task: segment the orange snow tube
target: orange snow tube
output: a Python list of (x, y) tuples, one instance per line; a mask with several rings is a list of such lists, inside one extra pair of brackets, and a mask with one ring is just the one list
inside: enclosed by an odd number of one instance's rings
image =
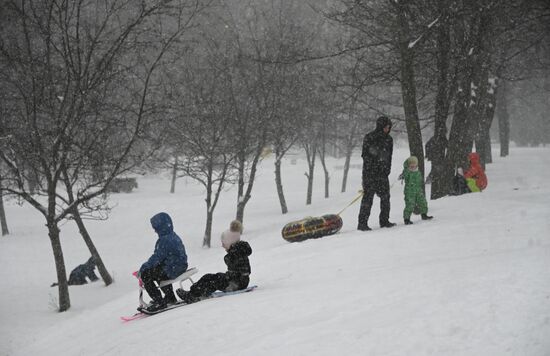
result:
[(343, 222), (340, 216), (335, 214), (329, 214), (319, 217), (307, 217), (301, 220), (288, 223), (282, 228), (282, 236), (286, 241), (293, 242), (298, 242), (310, 239), (318, 238), (334, 234), (342, 228)]

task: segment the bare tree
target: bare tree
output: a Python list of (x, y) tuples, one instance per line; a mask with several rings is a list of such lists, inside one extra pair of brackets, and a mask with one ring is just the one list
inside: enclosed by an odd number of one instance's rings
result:
[(327, 165), (326, 159), (328, 155), (328, 144), (335, 141), (334, 137), (337, 135), (332, 134), (336, 126), (333, 119), (332, 121), (328, 116), (332, 114), (330, 111), (326, 111), (321, 117), (319, 125), (319, 145), (317, 146), (317, 150), (319, 155), (319, 159), (323, 168), (324, 176), (324, 197), (329, 199), (330, 191), (329, 193), (330, 174)]
[(2, 187), (2, 177), (0, 174), (0, 221), (2, 233), (2, 236), (8, 235), (9, 233), (5, 211), (4, 204), (4, 195)]
[(199, 31), (196, 39), (198, 44), (195, 48), (179, 48), (185, 51), (180, 53), (181, 60), (173, 64), (170, 71), (166, 73), (165, 82), (170, 84), (170, 89), (165, 95), (171, 107), (165, 139), (169, 148), (175, 153), (173, 175), (181, 173), (193, 179), (205, 188), (206, 218), (203, 246), (210, 247), (214, 212), (225, 185), (234, 181), (236, 155), (234, 149), (235, 138), (229, 128), (233, 126), (236, 117), (233, 95), (232, 68), (236, 59), (234, 48), (230, 45), (225, 47), (225, 41), (233, 36), (225, 32), (225, 28), (217, 16), (210, 14), (218, 26), (214, 25)]
[(268, 65), (262, 59), (268, 56), (270, 50), (269, 35), (265, 25), (266, 19), (265, 14), (259, 6), (246, 6), (244, 19), (231, 17), (235, 35), (237, 56), (232, 69), (232, 96), (235, 113), (234, 125), (230, 128), (235, 139), (235, 147), (237, 171), (237, 204), (236, 219), (243, 222), (245, 207), (251, 198), (258, 166), (262, 159), (262, 153), (268, 142), (269, 136), (269, 123), (277, 114), (277, 98), (275, 82), (277, 78), (277, 68)]
[(316, 133), (309, 132), (305, 134), (304, 133), (300, 141), (303, 148), (306, 154), (306, 158), (308, 165), (308, 171), (304, 173), (307, 179), (306, 205), (310, 205), (312, 201), (312, 196), (314, 176), (315, 162), (316, 158), (317, 150), (318, 139)]
[[(131, 1), (110, 1), (102, 5), (89, 0), (72, 3), (50, 0), (42, 3), (6, 1), (1, 23), (10, 23), (0, 29), (0, 74), (9, 87), (14, 109), (13, 115), (0, 121), (0, 132), (11, 135), (10, 141), (0, 144), (0, 157), (7, 167), (8, 192), (25, 200), (44, 215), (54, 256), (59, 286), (59, 311), (70, 309), (70, 303), (64, 259), (60, 241), (60, 222), (69, 217), (80, 207), (101, 195), (114, 177), (126, 171), (136, 163), (128, 159), (134, 154), (148, 115), (147, 99), (154, 72), (170, 44), (201, 7), (197, 1), (183, 2), (177, 11), (170, 2), (162, 1), (147, 4)], [(166, 15), (166, 9), (172, 11), (180, 25), (166, 37), (157, 42), (156, 54), (144, 63), (135, 63), (141, 60), (139, 44), (148, 26), (155, 26), (158, 17)], [(74, 197), (66, 197), (58, 185), (68, 178), (73, 182)], [(26, 184), (38, 176), (36, 193), (46, 199), (40, 199), (29, 192)], [(102, 174), (93, 174), (95, 163), (103, 170)], [(106, 160), (105, 152), (110, 154)]]
[(508, 107), (508, 84), (504, 79), (501, 83), (498, 93), (496, 106), (497, 118), (498, 116), (499, 130), (500, 154), (501, 157), (505, 157), (509, 155), (510, 127), (510, 121)]
[(299, 81), (300, 75), (291, 69), (286, 72), (283, 68), (283, 72), (280, 77), (289, 80), (282, 83), (280, 91), (282, 95), (278, 98), (277, 111), (270, 122), (269, 135), (275, 157), (274, 161), (275, 171), (275, 182), (282, 213), (286, 214), (288, 211), (283, 189), (282, 176), (282, 168), (281, 170), (282, 161), (286, 154), (297, 141), (299, 137), (301, 127), (299, 118), (301, 115), (302, 108), (299, 104), (301, 95)]
[[(294, 63), (298, 55), (302, 53), (307, 44), (311, 34), (303, 23), (303, 13), (298, 2), (292, 1), (271, 0), (268, 7), (256, 6), (256, 10), (248, 9), (248, 18), (261, 24), (261, 31), (253, 31), (256, 35), (253, 41), (254, 49), (251, 55), (254, 61), (261, 64), (256, 68), (261, 71), (264, 82), (262, 89), (263, 99), (258, 103), (264, 107), (263, 113), (269, 118), (264, 122), (268, 127), (268, 139), (273, 148), (275, 172), (275, 182), (282, 213), (286, 214), (288, 210), (283, 190), (281, 163), (285, 155), (298, 139), (302, 125), (300, 118), (303, 114), (303, 108), (302, 104), (306, 96), (312, 94), (304, 92), (301, 80), (308, 67), (302, 63)], [(249, 24), (248, 33), (252, 32), (253, 28)], [(262, 105), (262, 101), (271, 105)]]

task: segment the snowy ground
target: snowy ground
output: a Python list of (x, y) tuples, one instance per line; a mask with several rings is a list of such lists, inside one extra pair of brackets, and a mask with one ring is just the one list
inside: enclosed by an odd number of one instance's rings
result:
[[(423, 222), (413, 215), (414, 226), (402, 225), (403, 196), (400, 183), (393, 185), (391, 219), (399, 225), (393, 229), (377, 229), (378, 198), (369, 223), (376, 229), (366, 233), (355, 231), (359, 203), (343, 212), (344, 227), (338, 235), (292, 244), (280, 238), (280, 229), (291, 220), (337, 212), (353, 199), (360, 184), (360, 169), (351, 170), (348, 193), (339, 193), (342, 170), (332, 169), (331, 198), (323, 199), (322, 167), (318, 166), (312, 206), (305, 206), (305, 160), (285, 161), (283, 176), (290, 214), (281, 215), (273, 179), (273, 160), (264, 160), (252, 199), (246, 209), (244, 238), (253, 246), (251, 283), (260, 287), (251, 293), (206, 301), (123, 325), (118, 316), (132, 314), (137, 303), (136, 281), (131, 275), (151, 253), (156, 238), (149, 224), (149, 217), (164, 210), (173, 217), (176, 229), (187, 247), (191, 265), (200, 268), (200, 274), (225, 270), (218, 236), (234, 216), (235, 190), (227, 190), (215, 214), (213, 248), (201, 249), (205, 215), (202, 190), (191, 182), (178, 181), (177, 194), (169, 194), (168, 176), (141, 177), (139, 189), (131, 194), (113, 194), (114, 209), (108, 221), (87, 223), (95, 242), (116, 282), (107, 288), (100, 282), (70, 288), (72, 308), (63, 314), (55, 311), (57, 290), (48, 286), (56, 280), (52, 254), (42, 217), (30, 207), (7, 202), (7, 214), (11, 235), (0, 239), (0, 276), (3, 286), (0, 296), (0, 355), (325, 355), (550, 355), (550, 148), (513, 149), (507, 159), (498, 158), (488, 167), (489, 187), (484, 193), (428, 201), (435, 220)], [(73, 223), (68, 223), (62, 227), (62, 242), (68, 271), (90, 256)], [(406, 155), (405, 149), (397, 149), (390, 182), (395, 181)], [(331, 160), (330, 167), (343, 165), (342, 161)], [(352, 163), (361, 163), (357, 155)]]

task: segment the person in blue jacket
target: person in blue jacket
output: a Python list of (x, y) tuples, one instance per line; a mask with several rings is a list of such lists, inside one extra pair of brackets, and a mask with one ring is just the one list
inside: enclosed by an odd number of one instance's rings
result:
[(177, 302), (172, 285), (165, 286), (161, 288), (164, 293), (164, 299), (155, 282), (173, 279), (185, 272), (188, 266), (186, 251), (181, 238), (174, 232), (172, 220), (167, 213), (162, 212), (153, 216), (150, 220), (152, 227), (158, 235), (154, 252), (151, 256), (141, 267), (139, 271), (139, 275), (147, 292), (153, 301), (146, 307), (147, 311), (154, 312), (166, 308), (168, 304)]

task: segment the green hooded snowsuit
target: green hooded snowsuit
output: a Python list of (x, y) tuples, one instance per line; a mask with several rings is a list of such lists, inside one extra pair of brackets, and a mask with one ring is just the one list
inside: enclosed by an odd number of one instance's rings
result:
[(413, 171), (409, 170), (408, 165), (410, 157), (409, 159), (405, 160), (402, 176), (405, 182), (404, 192), (405, 206), (403, 214), (404, 219), (408, 220), (416, 206), (419, 208), (420, 214), (427, 214), (428, 210), (428, 206), (422, 189), (423, 177), (420, 171)]

